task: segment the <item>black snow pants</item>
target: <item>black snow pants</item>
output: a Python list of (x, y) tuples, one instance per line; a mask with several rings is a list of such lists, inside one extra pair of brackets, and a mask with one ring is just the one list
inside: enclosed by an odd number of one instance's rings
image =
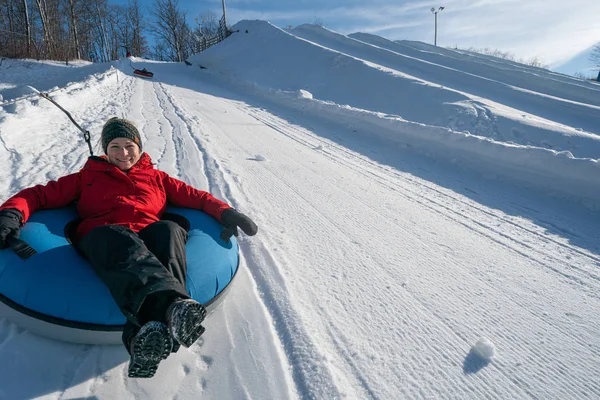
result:
[(187, 268), (185, 246), (188, 236), (187, 231), (173, 221), (162, 220), (149, 225), (137, 233), (127, 228), (116, 225), (107, 225), (94, 228), (76, 244), (78, 249), (89, 261), (96, 273), (108, 287), (116, 303), (127, 319), (123, 333), (123, 341), (128, 351), (131, 338), (136, 334), (140, 326), (150, 321), (166, 322), (165, 315), (168, 307), (175, 298), (190, 298), (186, 288), (186, 276)]

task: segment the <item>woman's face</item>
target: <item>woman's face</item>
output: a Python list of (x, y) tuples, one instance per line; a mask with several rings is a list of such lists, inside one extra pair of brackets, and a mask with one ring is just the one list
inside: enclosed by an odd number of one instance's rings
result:
[(125, 138), (114, 138), (108, 145), (107, 150), (107, 154), (109, 161), (123, 171), (127, 171), (139, 161), (141, 154), (139, 146), (132, 140)]

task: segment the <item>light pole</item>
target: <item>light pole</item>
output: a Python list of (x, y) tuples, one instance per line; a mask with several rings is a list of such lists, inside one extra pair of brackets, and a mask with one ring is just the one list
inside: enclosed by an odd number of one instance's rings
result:
[(223, 40), (224, 39), (228, 36), (228, 32), (226, 18), (226, 13), (225, 0), (222, 0), (223, 15), (219, 22), (219, 27), (218, 34), (219, 40)]
[(437, 16), (438, 12), (440, 12), (446, 7), (440, 6), (437, 11), (434, 7), (431, 8), (431, 12), (434, 14), (435, 18), (435, 27), (434, 42), (434, 46), (437, 46)]

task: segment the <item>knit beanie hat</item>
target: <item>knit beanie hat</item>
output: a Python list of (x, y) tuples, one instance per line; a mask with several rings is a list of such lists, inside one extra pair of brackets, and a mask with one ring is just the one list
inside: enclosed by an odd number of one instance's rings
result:
[(129, 120), (113, 117), (106, 122), (103, 127), (101, 137), (102, 147), (106, 155), (107, 153), (108, 144), (114, 139), (122, 137), (129, 139), (136, 143), (140, 149), (141, 152), (142, 148), (142, 144), (139, 132), (135, 125)]

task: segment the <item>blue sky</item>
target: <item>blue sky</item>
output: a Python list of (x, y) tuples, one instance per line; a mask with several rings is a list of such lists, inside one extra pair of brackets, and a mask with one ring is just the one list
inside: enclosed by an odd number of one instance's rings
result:
[[(557, 65), (583, 51), (600, 41), (600, 0), (461, 0), (433, 1), (375, 0), (279, 0), (226, 0), (228, 22), (232, 24), (243, 19), (257, 19), (266, 20), (279, 27), (294, 26), (321, 20), (327, 28), (345, 34), (359, 31), (372, 33), (394, 40), (400, 39), (415, 40), (433, 43), (434, 29), (434, 16), (429, 10), (433, 7), (445, 6), (444, 10), (438, 14), (438, 45), (447, 46), (490, 48), (508, 51), (522, 58), (540, 57), (548, 64)], [(209, 10), (221, 15), (221, 0), (180, 0), (180, 7), (188, 12), (189, 20), (203, 12)], [(142, 0), (144, 4), (151, 5), (152, 1)]]

